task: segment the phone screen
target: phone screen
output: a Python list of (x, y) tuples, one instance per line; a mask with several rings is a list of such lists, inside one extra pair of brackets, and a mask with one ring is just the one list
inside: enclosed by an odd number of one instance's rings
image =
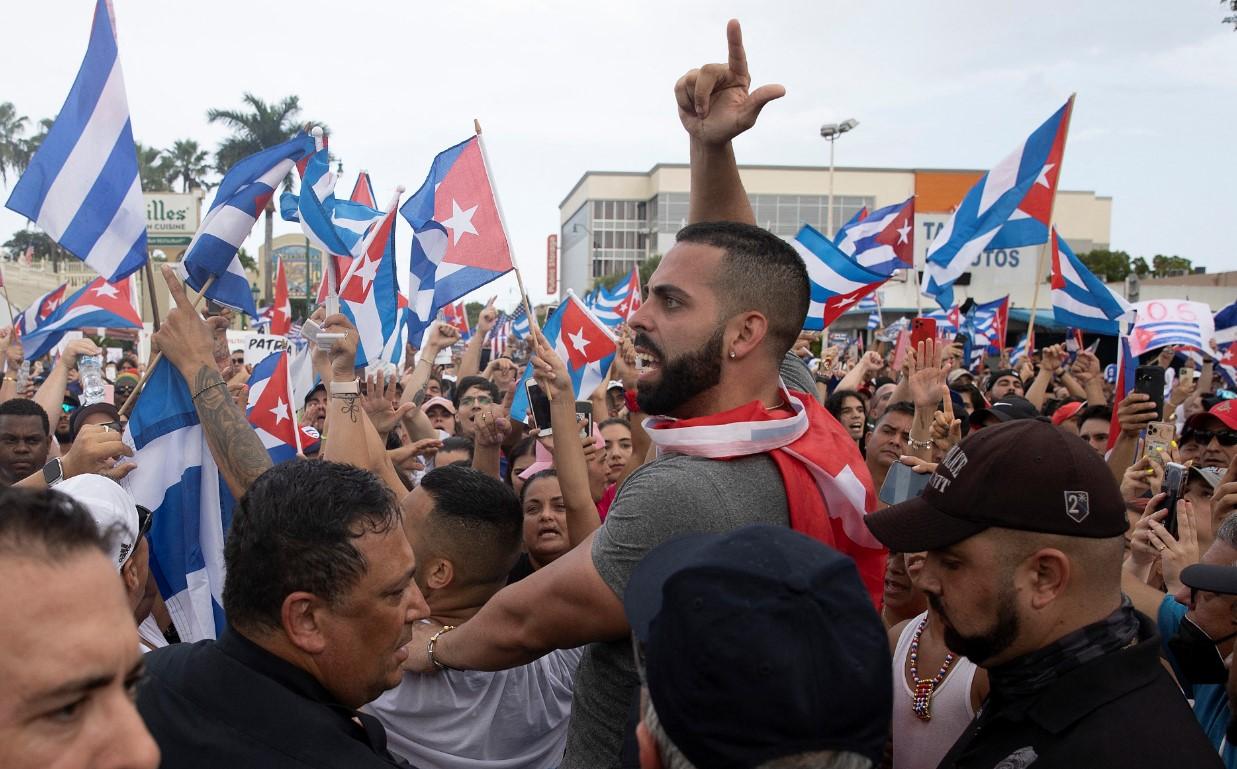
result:
[(549, 400), (540, 386), (531, 380), (525, 385), (536, 425), (542, 436), (552, 435)]
[(582, 438), (593, 435), (593, 406), (591, 401), (576, 401), (575, 405), (575, 409), (577, 421), (585, 420), (586, 424), (581, 429)]
[(910, 467), (897, 461), (891, 466), (879, 493), (879, 499), (889, 505), (898, 504), (918, 495), (926, 486), (932, 473), (917, 473)]

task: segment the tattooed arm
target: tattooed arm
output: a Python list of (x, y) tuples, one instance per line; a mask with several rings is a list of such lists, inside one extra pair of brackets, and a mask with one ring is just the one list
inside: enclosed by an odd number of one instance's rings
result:
[(269, 456), (241, 409), (232, 398), (216, 365), (214, 331), (228, 323), (225, 317), (215, 317), (205, 320), (199, 315), (183, 286), (169, 267), (165, 266), (162, 271), (175, 305), (153, 339), (164, 355), (179, 370), (191, 392), (196, 410), (213, 457), (233, 496), (239, 499), (255, 479), (271, 466)]

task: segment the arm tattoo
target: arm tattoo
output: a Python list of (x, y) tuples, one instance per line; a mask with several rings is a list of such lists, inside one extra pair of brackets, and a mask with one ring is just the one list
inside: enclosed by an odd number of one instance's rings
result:
[(268, 454), (243, 412), (236, 404), (226, 387), (213, 387), (224, 380), (214, 366), (202, 366), (195, 376), (194, 391), (202, 391), (195, 401), (196, 410), (214, 459), (235, 497), (239, 499), (252, 482), (272, 465)]
[(340, 412), (348, 416), (353, 423), (357, 422), (359, 418), (358, 395), (354, 394), (336, 394), (332, 396), (344, 401), (340, 408)]

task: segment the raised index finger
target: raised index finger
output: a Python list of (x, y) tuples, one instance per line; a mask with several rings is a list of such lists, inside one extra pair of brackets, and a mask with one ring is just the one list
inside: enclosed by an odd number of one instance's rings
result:
[(176, 275), (172, 267), (166, 264), (161, 267), (162, 274), (169, 290), (169, 294), (180, 308), (193, 310), (194, 308), (187, 295), (182, 283)]
[(728, 55), (728, 67), (737, 76), (744, 79), (749, 77), (747, 61), (743, 44), (740, 24), (737, 19), (731, 19), (727, 25)]

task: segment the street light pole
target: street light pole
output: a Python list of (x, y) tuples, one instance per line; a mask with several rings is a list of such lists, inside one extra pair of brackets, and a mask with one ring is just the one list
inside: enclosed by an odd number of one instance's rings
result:
[(830, 148), (829, 171), (829, 194), (826, 230), (826, 237), (833, 238), (835, 234), (834, 229), (834, 211), (835, 203), (834, 184), (835, 162), (835, 149), (834, 145), (838, 137), (847, 132), (854, 129), (859, 124), (857, 120), (851, 118), (835, 124), (831, 123), (822, 125), (820, 132), (821, 136), (829, 142)]

